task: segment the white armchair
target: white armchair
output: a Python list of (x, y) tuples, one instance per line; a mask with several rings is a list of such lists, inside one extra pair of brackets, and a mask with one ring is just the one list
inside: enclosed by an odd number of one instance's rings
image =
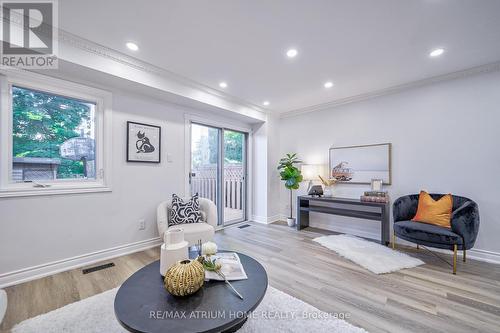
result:
[[(157, 225), (160, 237), (163, 239), (164, 233), (170, 228), (177, 227), (175, 228), (181, 227), (184, 231), (184, 238), (189, 244), (189, 246), (195, 245), (200, 239), (203, 242), (212, 241), (217, 223), (217, 207), (211, 200), (204, 198), (199, 198), (200, 210), (202, 213), (203, 222), (199, 223), (190, 223), (171, 226), (169, 228), (168, 224), (170, 216), (171, 200), (162, 202), (158, 205), (157, 212)], [(183, 200), (190, 200), (188, 198)]]

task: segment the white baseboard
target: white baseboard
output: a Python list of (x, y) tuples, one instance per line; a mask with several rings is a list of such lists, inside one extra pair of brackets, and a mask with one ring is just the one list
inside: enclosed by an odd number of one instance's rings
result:
[(253, 221), (261, 223), (264, 223), (268, 224), (279, 221), (286, 221), (286, 220), (288, 216), (285, 214), (276, 214), (276, 215), (268, 217), (258, 216), (253, 216)]
[(269, 224), (280, 220), (281, 218), (281, 214), (276, 214), (278, 215), (270, 216), (271, 217), (253, 215), (251, 219), (251, 221), (253, 221), (258, 223)]
[(263, 216), (253, 215), (252, 214), (251, 221), (259, 223), (267, 224), (267, 217)]
[(468, 257), (477, 260), (496, 264), (500, 264), (500, 253), (478, 249), (472, 249), (467, 252)]
[(161, 245), (162, 241), (159, 237), (149, 239), (132, 243), (98, 251), (77, 256), (43, 264), (26, 268), (19, 270), (0, 274), (0, 288), (4, 288), (13, 285), (29, 281), (72, 269), (89, 265), (101, 261), (145, 250), (157, 246)]

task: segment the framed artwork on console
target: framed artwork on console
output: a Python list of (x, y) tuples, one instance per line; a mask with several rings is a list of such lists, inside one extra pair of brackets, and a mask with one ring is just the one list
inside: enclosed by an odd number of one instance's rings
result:
[(364, 184), (371, 184), (372, 179), (381, 180), (381, 184), (387, 185), (391, 185), (391, 143), (377, 144), (356, 146), (340, 147), (332, 147), (329, 151), (329, 162), (330, 178), (334, 178), (341, 183)]

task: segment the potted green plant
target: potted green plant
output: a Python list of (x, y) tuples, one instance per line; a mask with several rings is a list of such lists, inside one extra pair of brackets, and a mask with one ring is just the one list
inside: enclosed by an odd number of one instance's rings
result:
[(293, 191), (298, 189), (303, 178), (300, 169), (295, 165), (303, 162), (297, 158), (297, 153), (292, 154), (287, 154), (280, 160), (277, 168), (280, 172), (281, 180), (285, 181), (285, 186), (290, 192), (290, 214), (287, 219), (287, 223), (290, 227), (295, 225), (295, 220), (293, 217)]

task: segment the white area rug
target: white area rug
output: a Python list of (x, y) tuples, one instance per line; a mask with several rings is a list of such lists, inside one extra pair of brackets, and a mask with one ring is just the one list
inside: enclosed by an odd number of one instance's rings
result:
[[(257, 332), (284, 332), (367, 333), (364, 329), (356, 327), (341, 319), (336, 318), (334, 314), (327, 314), (304, 302), (269, 286), (266, 295), (261, 303), (244, 325), (238, 332), (244, 333)], [(12, 328), (13, 333), (61, 333), (104, 333), (127, 332), (116, 320), (114, 312), (114, 300), (118, 287), (105, 292), (71, 304), (48, 313), (24, 321)]]
[(376, 274), (380, 274), (392, 272), (406, 268), (410, 268), (425, 264), (420, 259), (414, 258), (404, 253), (393, 250), (390, 248), (374, 242), (365, 240), (351, 235), (330, 235), (316, 238), (312, 240), (317, 242), (331, 250)]

